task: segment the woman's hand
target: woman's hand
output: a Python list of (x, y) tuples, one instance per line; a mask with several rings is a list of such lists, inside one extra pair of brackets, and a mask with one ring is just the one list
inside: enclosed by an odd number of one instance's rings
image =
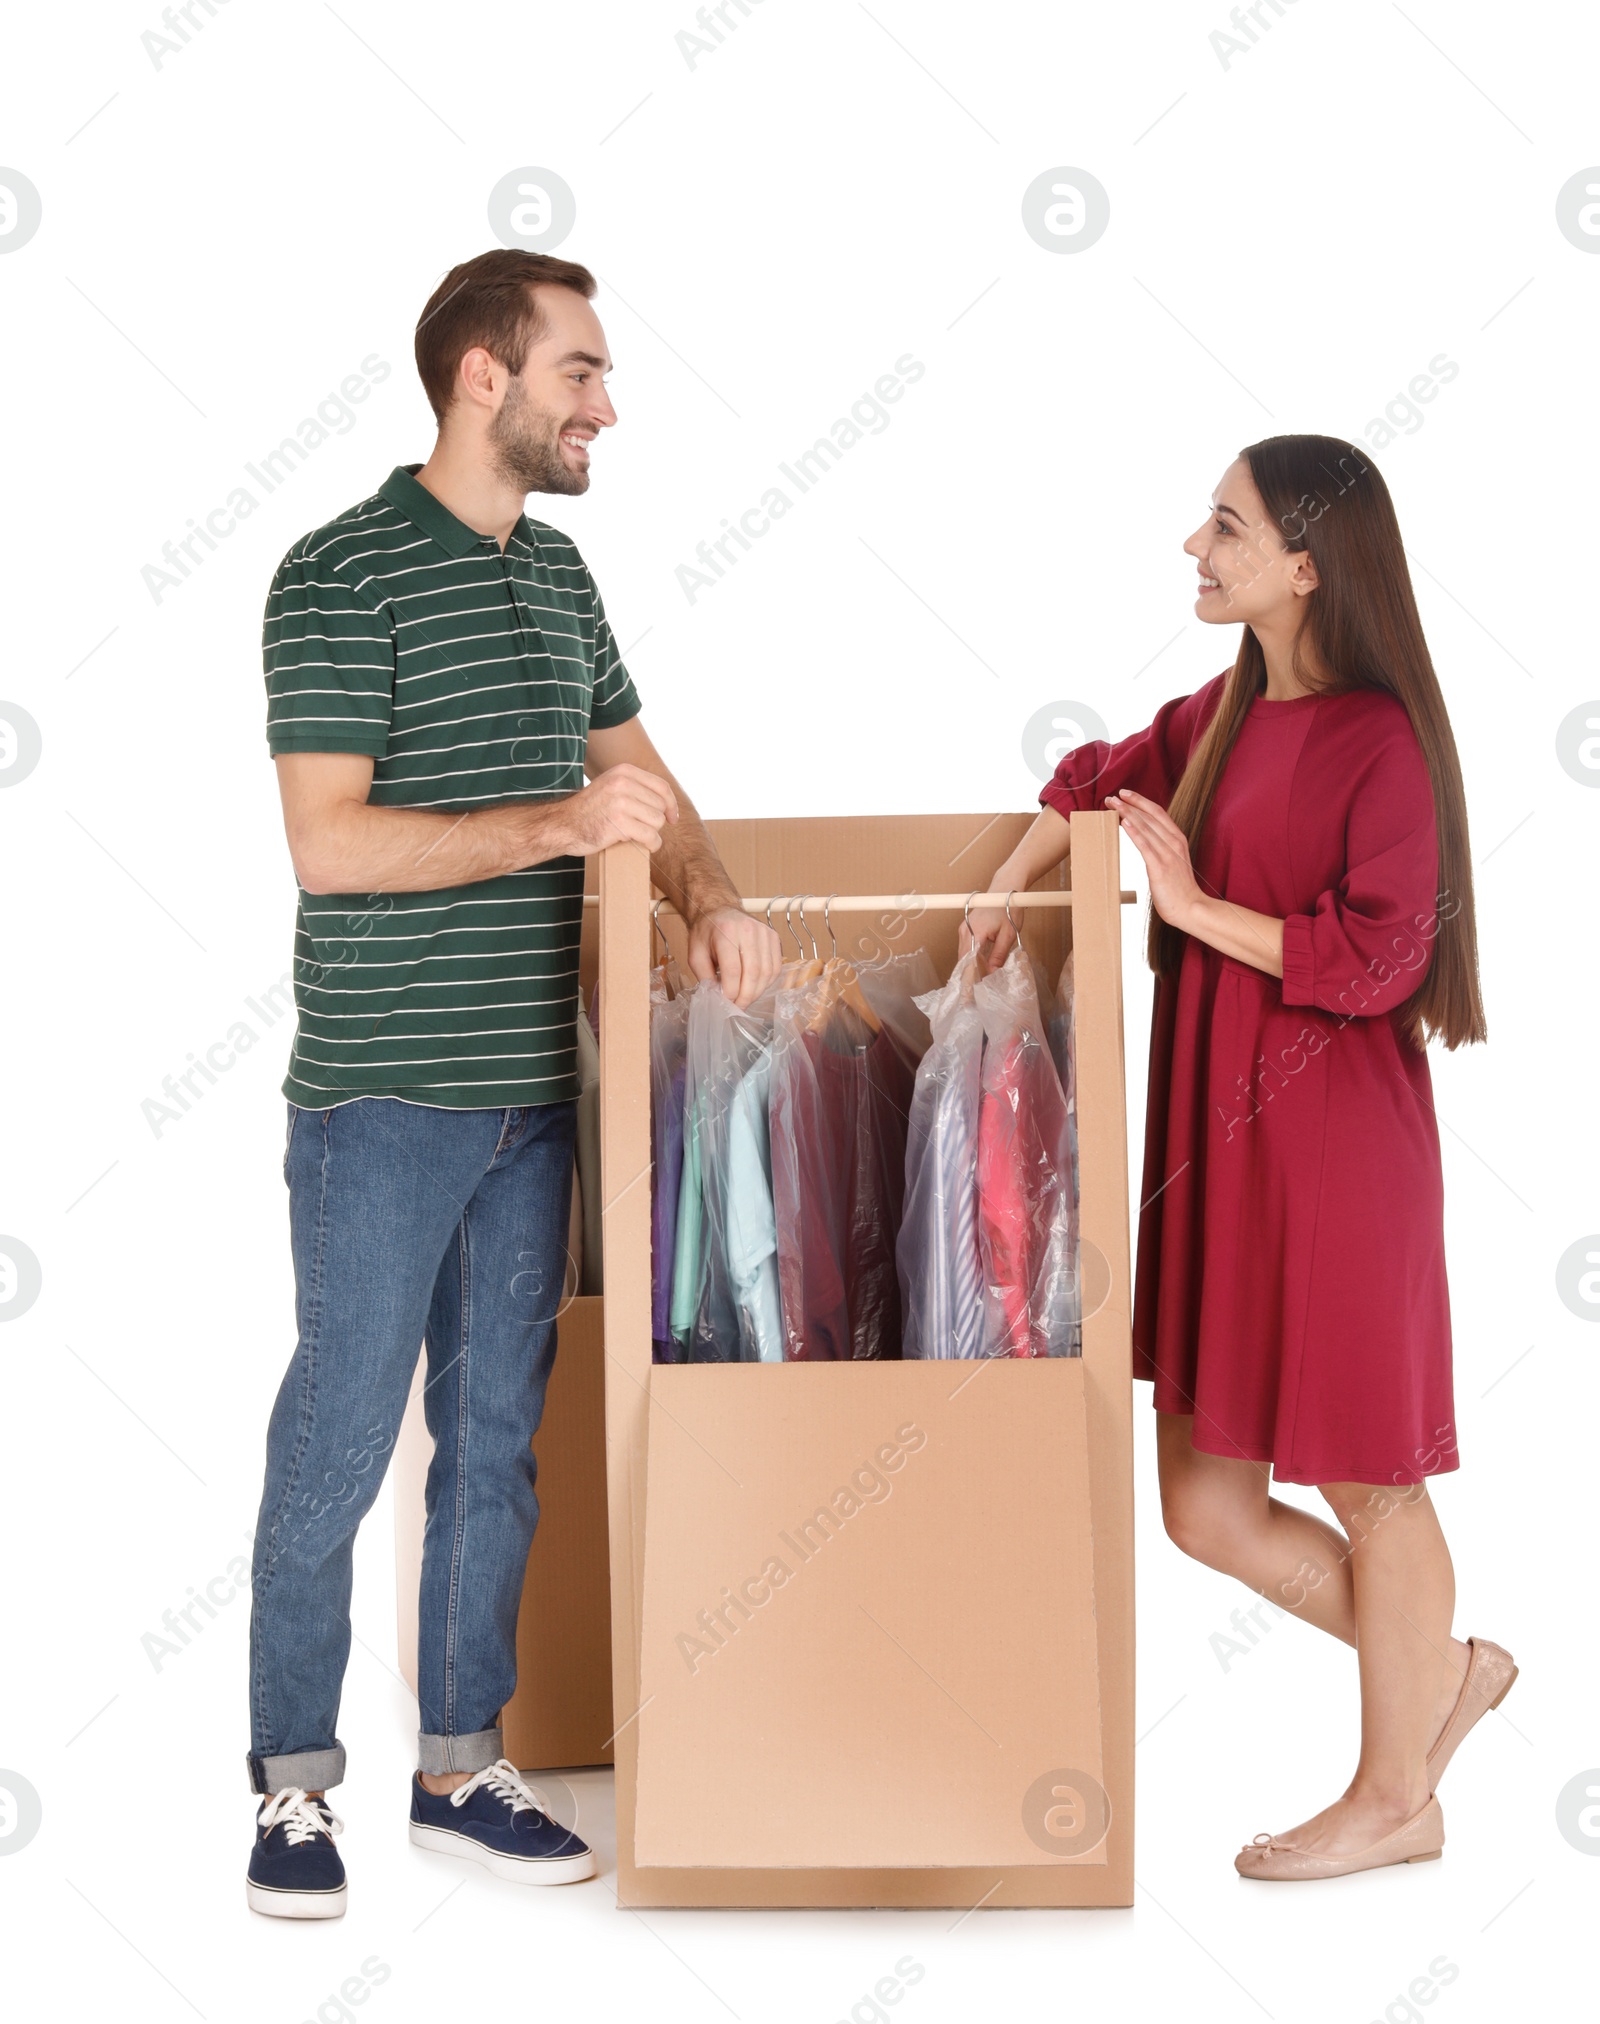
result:
[[(958, 936), (958, 959), (970, 949), (976, 948), (978, 975), (985, 975), (1003, 963), (1017, 939), (1015, 928), (1003, 908), (980, 908), (965, 914)], [(1005, 864), (998, 868), (989, 882), (986, 890), (1010, 892), (1025, 889), (1026, 883), (1012, 866)]]
[(1204, 898), (1191, 866), (1188, 838), (1161, 805), (1127, 788), (1106, 798), (1106, 806), (1118, 813), (1121, 827), (1125, 830), (1145, 861), (1154, 909), (1164, 922), (1186, 933), (1187, 924)]
[[(1069, 821), (1052, 807), (1045, 806), (1005, 861), (993, 873), (983, 890), (1006, 894), (1027, 892), (1047, 873), (1068, 860), (1070, 844)], [(974, 908), (963, 922), (958, 939), (958, 957), (975, 948), (979, 975), (987, 974), (1004, 962), (1017, 942), (1017, 931), (1003, 908)]]

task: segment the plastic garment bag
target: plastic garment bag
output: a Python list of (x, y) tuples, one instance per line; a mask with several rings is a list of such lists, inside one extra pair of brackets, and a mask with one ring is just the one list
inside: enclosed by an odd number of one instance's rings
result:
[(721, 1235), (733, 1291), (743, 1361), (780, 1362), (784, 1357), (769, 1137), (769, 1098), (771, 1047), (770, 1027), (765, 1044), (756, 1052), (735, 1089), (729, 1115), (726, 1154), (725, 1214)]
[(932, 1040), (927, 999), (940, 990), (940, 979), (925, 948), (854, 966), (861, 993), (879, 1022), (888, 1029), (901, 1052), (913, 1066), (921, 1060)]
[[(1081, 1205), (1076, 1096), (1073, 954), (1068, 951), (1058, 981), (1054, 1005), (1048, 1020), (1050, 1047), (1062, 1085), (1067, 1108), (1071, 1185), (1071, 1239), (1075, 1274), (1081, 1271), (1080, 1240), (1080, 1209)], [(1075, 1333), (1074, 1348), (1081, 1348), (1081, 1326)]]
[(652, 1319), (653, 1359), (659, 1363), (676, 1360), (669, 1318), (672, 1277), (683, 1160), (683, 1128), (687, 1031), (690, 997), (674, 959), (651, 968), (649, 1024), (652, 1152)]
[(958, 963), (947, 984), (915, 1001), (931, 1021), (931, 1043), (917, 1070), (908, 1126), (904, 1213), (896, 1251), (903, 1312), (903, 1354), (906, 1358), (975, 1357), (984, 1354), (984, 1276), (980, 1244), (977, 1157), (984, 1024), (973, 1000), (977, 958), (971, 950)]
[(783, 1353), (767, 1133), (767, 1082), (772, 1040), (772, 996), (741, 1010), (713, 980), (699, 985), (690, 1004), (686, 1054), (685, 1181), (693, 1158), (698, 1196), (698, 1258), (693, 1264), (692, 1298), (673, 1296), (674, 1321), (687, 1321), (679, 1339), (681, 1360), (697, 1362), (780, 1361)]
[(1017, 1356), (1067, 1355), (1078, 1347), (1080, 1314), (1074, 1255), (1070, 1148), (1065, 1094), (1047, 1044), (1037, 967), (1018, 943), (1001, 967), (975, 983), (974, 998), (985, 1032), (978, 1135), (980, 1235), (985, 1277), (985, 1354)]
[(832, 959), (819, 976), (776, 992), (770, 1106), (771, 1155), (785, 1356), (788, 1360), (859, 1360), (897, 1358), (901, 1355), (901, 1312), (895, 1254), (904, 1194), (907, 1117), (913, 1092), (916, 1045), (907, 1039), (923, 1016), (909, 1001), (919, 980), (934, 981), (929, 961), (921, 951), (873, 967), (869, 988), (852, 965)]
[(703, 1265), (703, 1212), (698, 1114), (694, 1089), (686, 1080), (683, 1115), (680, 1184), (673, 1248), (673, 1259), (668, 1313), (670, 1350), (663, 1360), (677, 1362), (686, 1360), (688, 1343), (698, 1309)]

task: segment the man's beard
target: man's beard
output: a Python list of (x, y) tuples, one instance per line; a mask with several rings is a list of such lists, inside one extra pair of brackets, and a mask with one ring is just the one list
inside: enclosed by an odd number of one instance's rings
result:
[(588, 489), (589, 473), (566, 465), (558, 438), (563, 424), (550, 412), (535, 406), (518, 377), (508, 380), (507, 395), (488, 431), (495, 472), (519, 493), (580, 494)]

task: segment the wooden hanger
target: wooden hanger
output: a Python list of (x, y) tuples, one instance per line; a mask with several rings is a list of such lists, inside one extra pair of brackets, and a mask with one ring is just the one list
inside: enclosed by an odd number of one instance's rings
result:
[(827, 960), (821, 971), (821, 986), (816, 1007), (807, 1024), (808, 1031), (818, 1032), (827, 1024), (839, 1006), (847, 1007), (876, 1035), (882, 1032), (882, 1021), (863, 993), (855, 965), (846, 959), (834, 957)]
[(882, 1022), (864, 994), (855, 964), (837, 954), (837, 940), (831, 927), (830, 896), (825, 905), (825, 927), (830, 936), (831, 954), (819, 969), (824, 988), (818, 995), (818, 1004), (808, 1024), (808, 1031), (819, 1032), (840, 1005), (848, 1007), (876, 1035), (882, 1032)]

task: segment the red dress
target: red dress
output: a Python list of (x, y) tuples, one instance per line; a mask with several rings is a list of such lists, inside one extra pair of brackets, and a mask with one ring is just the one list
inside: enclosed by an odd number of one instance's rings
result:
[[(1427, 765), (1403, 704), (1385, 692), (1364, 689), (1287, 701), (1254, 700), (1222, 776), (1193, 862), (1202, 891), (1285, 921), (1282, 980), (1186, 936), (1179, 971), (1155, 983), (1133, 1324), (1134, 1376), (1153, 1381), (1156, 1410), (1192, 1414), (1196, 1449), (1270, 1463), (1282, 1482), (1402, 1484), (1457, 1468), (1440, 1150), (1427, 1059), (1403, 1035), (1400, 1008), (1424, 977), (1439, 919), (1436, 815)], [(1166, 807), (1228, 677), (1161, 706), (1149, 728), (1112, 745), (1098, 740), (1068, 753), (1039, 799), (1062, 813), (1103, 809), (1105, 796), (1125, 786)]]

